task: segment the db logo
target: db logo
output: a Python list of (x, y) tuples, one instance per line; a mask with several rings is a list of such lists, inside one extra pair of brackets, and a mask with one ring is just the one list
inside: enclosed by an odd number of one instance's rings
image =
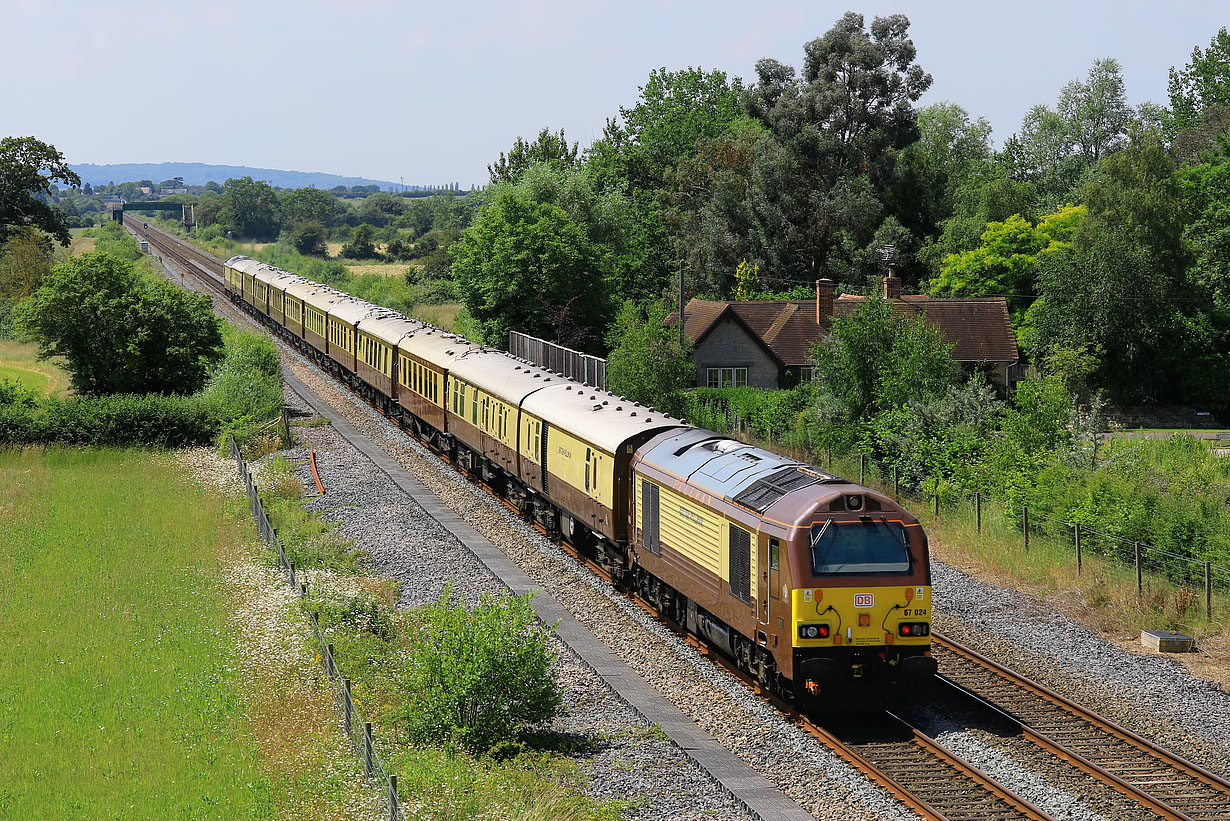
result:
[(870, 593), (855, 593), (853, 600), (854, 608), (870, 608), (874, 606), (874, 594)]

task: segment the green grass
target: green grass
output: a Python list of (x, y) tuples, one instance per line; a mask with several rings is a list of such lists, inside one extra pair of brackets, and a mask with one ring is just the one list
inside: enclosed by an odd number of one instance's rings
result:
[(41, 360), (37, 358), (38, 346), (33, 343), (25, 343), (12, 340), (0, 340), (0, 379), (14, 379), (30, 390), (41, 396), (47, 396), (68, 391), (70, 381), (67, 373), (56, 365), (54, 360)]
[(261, 771), (242, 704), (239, 677), (228, 660), (234, 645), (227, 631), (227, 608), (218, 570), (218, 552), (225, 541), (246, 541), (238, 521), (219, 512), (217, 503), (179, 478), (168, 457), (121, 450), (28, 450), (0, 450), (0, 658), (0, 816), (6, 817), (136, 817), (140, 818), (265, 817), (277, 812), (277, 794)]
[(15, 381), (23, 387), (42, 397), (49, 393), (50, 378), (45, 374), (23, 368), (0, 364), (0, 380), (10, 380)]

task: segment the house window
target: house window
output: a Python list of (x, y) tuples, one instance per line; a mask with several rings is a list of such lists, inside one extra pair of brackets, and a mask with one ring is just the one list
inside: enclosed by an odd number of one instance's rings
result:
[(744, 367), (723, 367), (719, 368), (706, 368), (707, 387), (714, 388), (745, 387), (747, 383), (748, 369)]
[(815, 381), (815, 366), (799, 366), (799, 384), (808, 383)]

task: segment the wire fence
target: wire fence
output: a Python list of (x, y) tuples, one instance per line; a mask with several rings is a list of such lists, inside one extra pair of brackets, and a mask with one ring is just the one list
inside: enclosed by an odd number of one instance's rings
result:
[[(983, 493), (966, 494), (948, 489), (938, 478), (918, 475), (858, 453), (858, 483), (866, 485), (869, 479), (898, 501), (904, 498), (927, 505), (936, 516), (944, 510), (964, 506), (973, 514), (978, 534), (993, 524), (1005, 533), (1015, 533), (1026, 552), (1040, 540), (1072, 551), (1078, 574), (1083, 573), (1084, 558), (1092, 553), (1135, 570), (1137, 595), (1143, 597), (1145, 574), (1153, 574), (1192, 591), (1193, 596), (1202, 592), (1205, 617), (1212, 617), (1214, 592), (1230, 593), (1230, 568), (1107, 532), (1082, 523), (1069, 521)], [(751, 432), (748, 422), (732, 414), (729, 429), (733, 434), (746, 435)], [(833, 462), (832, 451), (825, 451), (825, 457), (830, 467)]]
[[(343, 728), (356, 754), (363, 764), (365, 776), (381, 794), (381, 805), (390, 821), (400, 821), (406, 818), (399, 800), (396, 776), (388, 773), (373, 747), (371, 723), (363, 720), (357, 709), (351, 694), (351, 679), (343, 677), (336, 663), (333, 646), (320, 626), (318, 614), (313, 612), (311, 616), (312, 627), (331, 694), (343, 719)], [(307, 598), (307, 584), (300, 581), (294, 563), (289, 561), (285, 551), (265, 512), (256, 484), (234, 438), (230, 437), (231, 452), (249, 499), (251, 514), (256, 524), (261, 540), (276, 550), (279, 565), (292, 589), (302, 600)], [(282, 425), (288, 436), (289, 431), (283, 414)]]

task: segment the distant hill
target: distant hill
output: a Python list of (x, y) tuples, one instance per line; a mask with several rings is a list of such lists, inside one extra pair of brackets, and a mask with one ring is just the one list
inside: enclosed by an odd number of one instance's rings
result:
[[(385, 190), (394, 190), (402, 187), (395, 183), (356, 177), (348, 177), (321, 172), (306, 172), (196, 163), (165, 162), (154, 164), (128, 163), (99, 165), (95, 164), (74, 164), (70, 166), (81, 178), (83, 183), (88, 182), (92, 185), (137, 181), (148, 179), (156, 183), (181, 176), (187, 185), (202, 185), (211, 180), (221, 184), (227, 179), (247, 176), (268, 182), (275, 187), (288, 188), (301, 188), (312, 187), (327, 189), (337, 186), (378, 185)], [(417, 189), (421, 186), (405, 186), (409, 189)]]

